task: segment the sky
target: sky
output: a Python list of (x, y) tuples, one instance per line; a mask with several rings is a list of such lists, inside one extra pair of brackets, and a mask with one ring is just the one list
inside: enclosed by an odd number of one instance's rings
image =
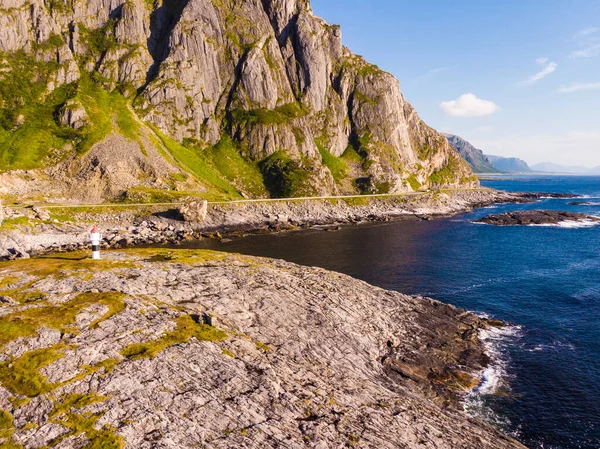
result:
[(526, 159), (527, 163), (552, 162), (564, 165), (600, 166), (600, 0), (424, 0), (312, 0), (313, 12), (330, 23), (341, 25), (344, 45), (398, 78), (404, 95), (426, 123), (442, 132), (457, 134), (489, 154)]

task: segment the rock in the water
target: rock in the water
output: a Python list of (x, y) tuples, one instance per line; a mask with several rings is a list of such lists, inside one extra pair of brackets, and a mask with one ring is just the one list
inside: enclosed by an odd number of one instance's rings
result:
[(538, 199), (544, 198), (563, 199), (578, 198), (582, 195), (563, 193), (548, 193), (532, 192), (522, 193), (523, 198)]
[(206, 218), (207, 213), (208, 209), (208, 203), (205, 199), (205, 201), (199, 201), (187, 203), (179, 207), (178, 211), (185, 221), (196, 223), (202, 223)]
[(568, 205), (580, 206), (585, 205), (590, 205), (593, 203), (586, 201), (577, 201), (573, 202), (569, 202)]
[(490, 215), (476, 221), (478, 223), (482, 223), (500, 226), (521, 225), (543, 225), (558, 224), (566, 222), (593, 223), (597, 222), (600, 223), (600, 218), (589, 215), (578, 213), (550, 210), (525, 210), (521, 211), (508, 212), (500, 214)]

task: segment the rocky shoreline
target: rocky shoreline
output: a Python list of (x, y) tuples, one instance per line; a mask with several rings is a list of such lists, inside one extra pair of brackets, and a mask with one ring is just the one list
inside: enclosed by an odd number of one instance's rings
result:
[(377, 288), (344, 275), (274, 260), (204, 251), (137, 249), (106, 252), (103, 261), (91, 261), (84, 252), (3, 263), (0, 267), (0, 413), (0, 445), (31, 448), (47, 447), (176, 448), (186, 447), (243, 448), (416, 447), (446, 449), (523, 449), (522, 445), (479, 420), (470, 418), (456, 407), (456, 396), (477, 384), (473, 374), (489, 363), (477, 333), (493, 324), (463, 310), (426, 298), (409, 296)]
[(181, 241), (235, 234), (281, 231), (314, 226), (335, 226), (366, 221), (382, 221), (404, 219), (428, 219), (456, 214), (495, 203), (528, 202), (531, 194), (518, 194), (485, 189), (432, 192), (420, 195), (317, 200), (298, 200), (210, 204), (202, 222), (191, 222), (183, 220), (177, 208), (159, 207), (104, 209), (95, 208), (93, 212), (83, 210), (71, 215), (68, 221), (52, 219), (52, 210), (37, 208), (22, 211), (29, 219), (29, 226), (23, 225), (11, 230), (0, 230), (0, 258), (7, 259), (23, 258), (58, 251), (71, 251), (89, 247), (88, 232), (92, 224), (98, 224), (103, 234), (103, 245), (104, 249), (154, 244), (176, 244)]

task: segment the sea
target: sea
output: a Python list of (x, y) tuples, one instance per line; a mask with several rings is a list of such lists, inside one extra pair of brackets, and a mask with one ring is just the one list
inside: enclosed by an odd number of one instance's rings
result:
[[(282, 259), (304, 265), (321, 267), (350, 275), (381, 287), (409, 294), (425, 295), (510, 324), (504, 328), (483, 332), (481, 336), (494, 362), (481, 374), (482, 382), (477, 389), (463, 396), (464, 411), (494, 425), (532, 448), (555, 449), (600, 448), (600, 226), (567, 222), (551, 226), (527, 226), (499, 227), (473, 223), (484, 215), (524, 209), (551, 209), (579, 212), (600, 216), (600, 177), (553, 176), (540, 174), (523, 176), (504, 175), (482, 180), (483, 186), (509, 191), (567, 193), (581, 195), (580, 200), (543, 198), (534, 203), (495, 205), (449, 218), (426, 221), (411, 220), (348, 226), (336, 231), (310, 230), (244, 237), (229, 242), (205, 241), (187, 244), (192, 246)], [(586, 201), (588, 205), (569, 205), (574, 201)]]

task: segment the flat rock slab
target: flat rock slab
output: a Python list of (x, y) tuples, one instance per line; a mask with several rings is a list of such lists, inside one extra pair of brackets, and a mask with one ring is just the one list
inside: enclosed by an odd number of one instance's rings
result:
[(537, 225), (547, 225), (558, 224), (566, 222), (576, 222), (583, 223), (600, 222), (600, 218), (585, 214), (561, 211), (549, 210), (527, 210), (523, 211), (517, 211), (491, 215), (485, 217), (475, 222), (499, 226)]
[(0, 442), (28, 448), (57, 447), (166, 448), (390, 448), (485, 449), (524, 448), (519, 443), (482, 422), (466, 415), (454, 400), (471, 373), (481, 371), (488, 361), (477, 334), (491, 324), (461, 309), (429, 299), (383, 290), (343, 275), (279, 261), (204, 251), (146, 249), (105, 252), (103, 261), (93, 261), (75, 253), (0, 263), (0, 295), (11, 296), (14, 302), (0, 303), (0, 338), (0, 407), (5, 425)]

